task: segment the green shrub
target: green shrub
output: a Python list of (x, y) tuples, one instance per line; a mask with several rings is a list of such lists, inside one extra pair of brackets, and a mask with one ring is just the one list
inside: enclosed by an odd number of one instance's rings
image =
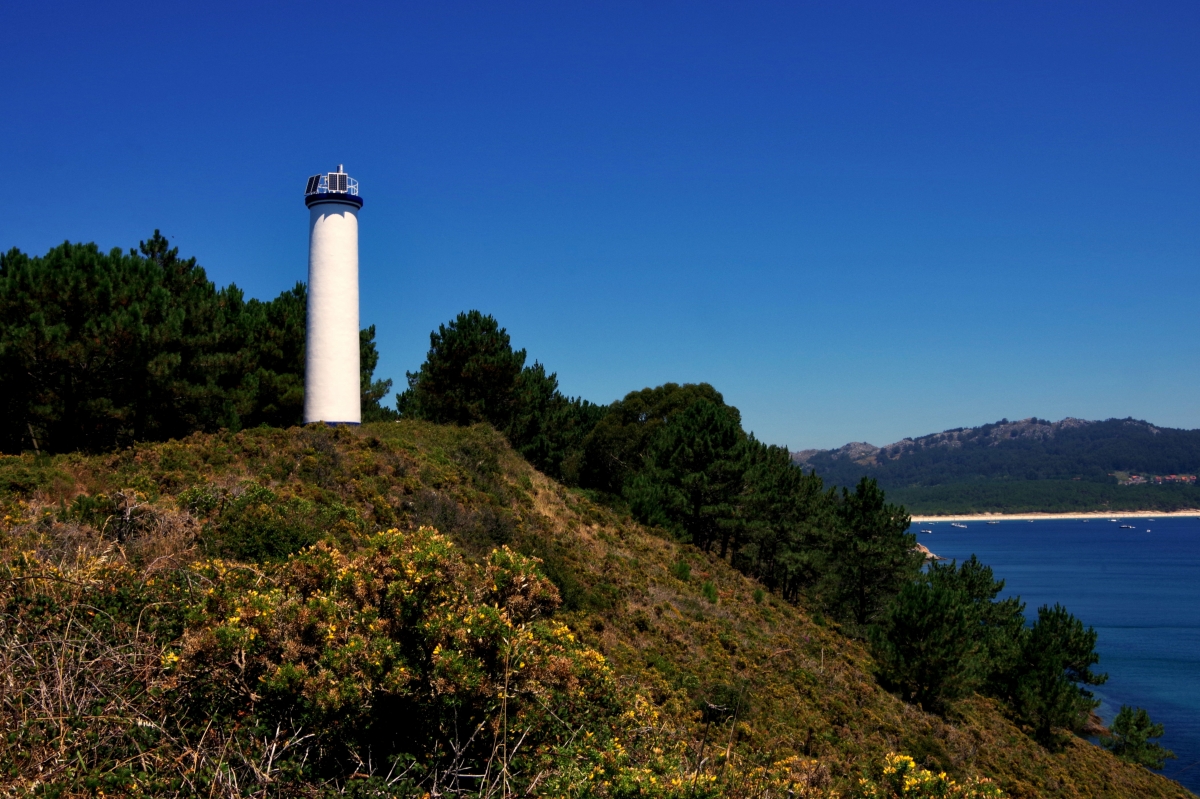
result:
[(105, 494), (101, 493), (94, 495), (80, 494), (73, 499), (69, 505), (64, 505), (61, 511), (58, 515), (60, 519), (74, 521), (92, 526), (99, 530), (103, 529), (110, 518), (119, 512), (119, 505), (116, 499)]
[(196, 517), (201, 519), (209, 517), (222, 505), (225, 498), (225, 493), (215, 486), (208, 484), (201, 484), (184, 490), (176, 496), (176, 503), (181, 509), (186, 510)]
[[(339, 503), (318, 503), (299, 497), (282, 496), (260, 484), (249, 484), (240, 493), (223, 498), (219, 514), (206, 525), (202, 538), (206, 551), (213, 555), (242, 561), (261, 562), (282, 559), (326, 538), (346, 543), (365, 530), (364, 521), (356, 510)], [(210, 501), (205, 494), (190, 498), (195, 508), (207, 507)]]
[(1123, 705), (1120, 709), (1111, 726), (1110, 735), (1101, 737), (1100, 744), (1123, 760), (1157, 770), (1164, 768), (1166, 759), (1175, 759), (1176, 755), (1151, 739), (1160, 738), (1164, 733), (1163, 725), (1152, 722), (1146, 710)]
[(683, 582), (689, 582), (691, 574), (691, 567), (689, 562), (681, 558), (671, 566), (671, 572), (676, 578)]

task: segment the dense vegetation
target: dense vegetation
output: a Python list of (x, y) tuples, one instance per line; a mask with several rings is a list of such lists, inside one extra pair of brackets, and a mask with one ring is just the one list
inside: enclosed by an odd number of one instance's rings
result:
[(1102, 684), (1107, 676), (1090, 670), (1099, 661), (1094, 649), (1097, 635), (1059, 605), (1039, 608), (1035, 622), (1026, 627), (1020, 598), (997, 599), (1005, 583), (993, 579), (992, 570), (972, 558), (960, 565), (934, 563), (920, 578), (904, 586), (879, 625), (871, 630), (883, 682), (924, 707), (943, 710), (953, 701), (975, 692), (1003, 699), (1015, 717), (1044, 745), (1054, 746), (1056, 728), (1076, 729), (1097, 704), (1084, 686)]
[[(975, 693), (1001, 699), (1041, 744), (1058, 746), (1058, 729), (1081, 730), (1097, 703), (1084, 686), (1104, 682), (1105, 676), (1094, 672), (1096, 634), (1061, 607), (1042, 607), (1028, 628), (1019, 599), (996, 600), (1004, 585), (974, 559), (959, 567), (934, 565), (925, 573), (904, 508), (889, 504), (874, 480), (862, 477), (854, 489), (824, 490), (821, 478), (794, 466), (786, 450), (762, 444), (742, 430), (739, 415), (711, 385), (666, 385), (633, 393), (609, 407), (588, 431), (580, 422), (572, 428), (579, 451), (564, 459), (579, 464), (577, 475), (556, 475), (566, 481), (574, 477), (599, 500), (630, 509), (640, 521), (666, 530), (790, 598), (831, 616), (851, 632), (870, 635), (878, 658), (880, 678), (910, 701), (939, 712), (953, 701)], [(502, 430), (506, 420), (539, 415), (521, 405), (525, 352), (513, 353), (507, 335), (492, 318), (472, 312), (439, 329), (421, 371), (409, 375), (410, 391), (398, 403), (403, 415), (440, 421), (490, 421)], [(553, 432), (553, 423), (531, 426)], [(519, 450), (522, 438), (509, 432)]]
[(582, 439), (604, 414), (604, 409), (580, 398), (567, 398), (559, 392), (555, 373), (547, 374), (542, 364), (525, 365), (526, 351), (513, 349), (507, 332), (493, 318), (471, 310), (430, 334), (431, 345), (427, 359), (416, 373), (407, 373), (408, 388), (396, 398), (400, 415), (439, 423), (465, 425), (485, 421), (505, 434), (523, 456), (544, 472), (558, 476), (577, 477)]
[(397, 796), (419, 794), (618, 796), (970, 797), (995, 795), (997, 786), (1011, 797), (1186, 797), (1178, 786), (1065, 734), (1053, 750), (1035, 743), (997, 700), (965, 695), (934, 715), (880, 688), (867, 650), (820, 614), (766, 592), (716, 554), (662, 535), (535, 472), (488, 426), (456, 427), (406, 421), (345, 428), (252, 429), (130, 447), (111, 454), (0, 457), (0, 620), (0, 790), (15, 795)]
[[(648, 387), (606, 407), (561, 395), (554, 375), (516, 349), (494, 319), (472, 310), (433, 332), (428, 356), (397, 401), (400, 420), (362, 429), (283, 429), (300, 409), (304, 286), (270, 303), (244, 302), (234, 286), (219, 291), (157, 234), (137, 254), (64, 244), (41, 260), (10, 252), (0, 264), (0, 362), (27, 431), (9, 430), (9, 446), (27, 454), (0, 459), (0, 666), (10, 679), (0, 704), (0, 776), (21, 792), (264, 795), (548, 794), (614, 796), (739, 795), (994, 796), (993, 775), (1013, 794), (1104, 795), (1115, 785), (1175, 796), (1171, 784), (1128, 773), (1076, 739), (1094, 707), (1095, 633), (1061, 607), (1041, 608), (1028, 626), (1019, 599), (997, 600), (1003, 584), (975, 560), (924, 570), (905, 508), (891, 503), (873, 478), (835, 489), (743, 430), (739, 413), (709, 384)], [(1152, 766), (1154, 723), (1137, 715), (1113, 732), (1122, 758)], [(362, 332), (365, 416), (388, 417), (378, 402), (390, 384), (370, 380), (378, 357), (369, 330)], [(1072, 794), (1082, 776), (1060, 758), (1065, 751), (1107, 779)], [(979, 741), (998, 733), (1006, 743), (980, 755)], [(114, 451), (115, 455), (47, 455), (42, 450)], [(956, 724), (974, 730), (975, 743), (956, 742)], [(205, 429), (180, 443), (137, 445)]]
[(509, 337), (493, 318), (474, 311), (462, 314), (432, 335), (432, 347), (418, 372), (408, 374), (409, 389), (397, 398), (401, 417), (462, 424), (484, 421), (505, 432), (511, 443), (537, 467), (565, 483), (591, 490), (596, 499), (633, 512), (639, 520), (665, 529), (705, 551), (712, 551), (789, 599), (805, 596), (839, 619), (864, 629), (904, 584), (917, 576), (922, 564), (904, 509), (888, 503), (873, 481), (864, 480), (853, 490), (825, 491), (821, 479), (793, 467), (786, 449), (760, 443), (742, 430), (740, 416), (711, 385), (666, 385), (634, 392), (606, 408), (563, 397), (542, 366), (524, 367), (525, 351), (513, 351)]
[[(138, 250), (102, 252), (94, 245), (64, 243), (43, 256), (30, 257), (14, 249), (0, 256), (0, 452), (16, 453), (29, 449), (51, 452), (102, 451), (138, 441), (176, 439), (197, 430), (238, 429), (260, 425), (286, 426), (298, 423), (302, 411), (306, 290), (302, 283), (267, 303), (246, 298), (234, 284), (217, 289), (194, 259), (182, 259), (157, 230)], [(371, 380), (377, 360), (373, 327), (362, 331), (361, 354), (364, 408), (366, 419), (389, 415), (379, 405), (391, 382)]]
[(861, 444), (828, 451), (807, 451), (796, 455), (797, 461), (836, 485), (853, 485), (865, 475), (877, 480), (892, 496), (900, 497), (916, 513), (938, 513), (1111, 510), (1172, 510), (1200, 507), (1200, 486), (1179, 484), (1120, 486), (1115, 474), (1163, 475), (1197, 473), (1200, 469), (1200, 431), (1160, 428), (1132, 419), (1093, 422), (1071, 419), (1053, 423), (1033, 418), (1016, 422), (1002, 421), (977, 428), (959, 429), (899, 442), (880, 449)]

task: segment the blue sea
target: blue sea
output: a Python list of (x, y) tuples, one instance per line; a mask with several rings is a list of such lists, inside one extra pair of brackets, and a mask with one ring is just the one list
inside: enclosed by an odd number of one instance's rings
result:
[[(1026, 617), (1033, 618), (1039, 605), (1060, 603), (1098, 633), (1099, 670), (1109, 673), (1109, 681), (1093, 690), (1102, 703), (1098, 711), (1108, 724), (1122, 704), (1146, 708), (1153, 720), (1164, 724), (1166, 732), (1160, 742), (1179, 756), (1161, 772), (1200, 794), (1200, 518), (1121, 519), (1116, 523), (1101, 519), (981, 522), (965, 522), (967, 529), (953, 528), (949, 522), (913, 522), (913, 532), (927, 528), (932, 534), (918, 534), (918, 540), (940, 557), (962, 560), (975, 553), (999, 578), (1006, 580), (1005, 595), (1019, 595), (1026, 604)], [(1121, 529), (1120, 524), (1133, 524), (1136, 529)]]

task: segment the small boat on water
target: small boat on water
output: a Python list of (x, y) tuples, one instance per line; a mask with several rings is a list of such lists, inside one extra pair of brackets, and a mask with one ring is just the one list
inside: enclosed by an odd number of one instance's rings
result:
[(956, 523), (952, 523), (952, 527), (954, 527), (962, 529), (967, 529), (967, 525), (966, 524)]
[(985, 522), (990, 525), (995, 525), (1001, 523), (998, 521), (993, 520)]
[(933, 531), (929, 529), (921, 529), (919, 532), (921, 533), (932, 534)]
[(1122, 529), (1134, 529), (1134, 525), (1127, 524), (1123, 524), (1119, 526)]

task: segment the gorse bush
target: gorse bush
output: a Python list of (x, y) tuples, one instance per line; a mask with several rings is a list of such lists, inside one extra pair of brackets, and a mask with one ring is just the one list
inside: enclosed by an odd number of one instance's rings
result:
[[(273, 785), (276, 793), (306, 794), (306, 785), (340, 785), (360, 770), (407, 777), (381, 781), (389, 794), (404, 795), (415, 789), (477, 789), (492, 779), (524, 784), (560, 761), (562, 745), (582, 735), (602, 748), (618, 728), (623, 708), (605, 659), (577, 643), (567, 628), (543, 618), (559, 604), (557, 592), (528, 559), (502, 548), (477, 567), (466, 563), (447, 540), (428, 528), (408, 534), (390, 531), (367, 537), (352, 555), (325, 541), (268, 570), (212, 559), (149, 580), (102, 548), (65, 569), (34, 555), (21, 555), (0, 569), (0, 627), (5, 671), (18, 690), (6, 693), (2, 721), (15, 776), (29, 774), (70, 794), (93, 785), (126, 792), (239, 795)], [(100, 668), (94, 679), (83, 679), (89, 668)]]
[(975, 780), (962, 784), (957, 783), (944, 773), (935, 773), (917, 766), (913, 759), (905, 755), (889, 754), (874, 775), (861, 778), (851, 795), (855, 799), (923, 799), (936, 797), (947, 799), (1000, 799), (1004, 794), (989, 780)]
[(427, 528), (407, 535), (392, 530), (369, 537), (351, 556), (325, 542), (290, 559), (268, 585), (219, 561), (201, 566), (198, 577), (224, 590), (207, 591), (176, 654), (175, 672), (192, 684), (187, 701), (198, 702), (202, 716), (215, 706), (253, 714), (265, 728), (282, 726), (294, 734), (308, 734), (309, 767), (326, 779), (345, 779), (347, 766), (371, 760), (391, 767), (397, 762), (473, 766), (486, 760), (500, 744), (515, 746), (508, 770), (521, 775), (571, 732), (586, 712), (599, 720), (620, 710), (602, 658), (576, 644), (563, 626), (537, 621), (559, 604), (556, 589), (535, 571), (532, 562), (507, 550), (497, 550), (482, 567), (468, 566), (445, 538)]
[[(646, 697), (620, 685), (606, 659), (549, 616), (559, 604), (558, 593), (530, 558), (500, 547), (480, 563), (467, 562), (447, 539), (429, 527), (407, 533), (392, 530), (364, 536), (349, 550), (325, 540), (278, 563), (252, 564), (209, 558), (166, 569), (128, 559), (101, 534), (79, 536), (62, 522), (8, 516), (6, 529), (41, 547), (9, 550), (0, 573), (0, 660), (9, 684), (0, 709), (7, 768), (0, 781), (7, 792), (56, 795), (277, 796), (546, 795), (588, 797), (833, 797), (829, 769), (814, 759), (795, 757), (758, 765), (725, 754), (715, 761)], [(700, 714), (707, 726), (736, 722), (751, 711), (751, 687), (744, 681), (710, 688)], [(188, 498), (215, 513), (210, 491), (191, 491)]]

